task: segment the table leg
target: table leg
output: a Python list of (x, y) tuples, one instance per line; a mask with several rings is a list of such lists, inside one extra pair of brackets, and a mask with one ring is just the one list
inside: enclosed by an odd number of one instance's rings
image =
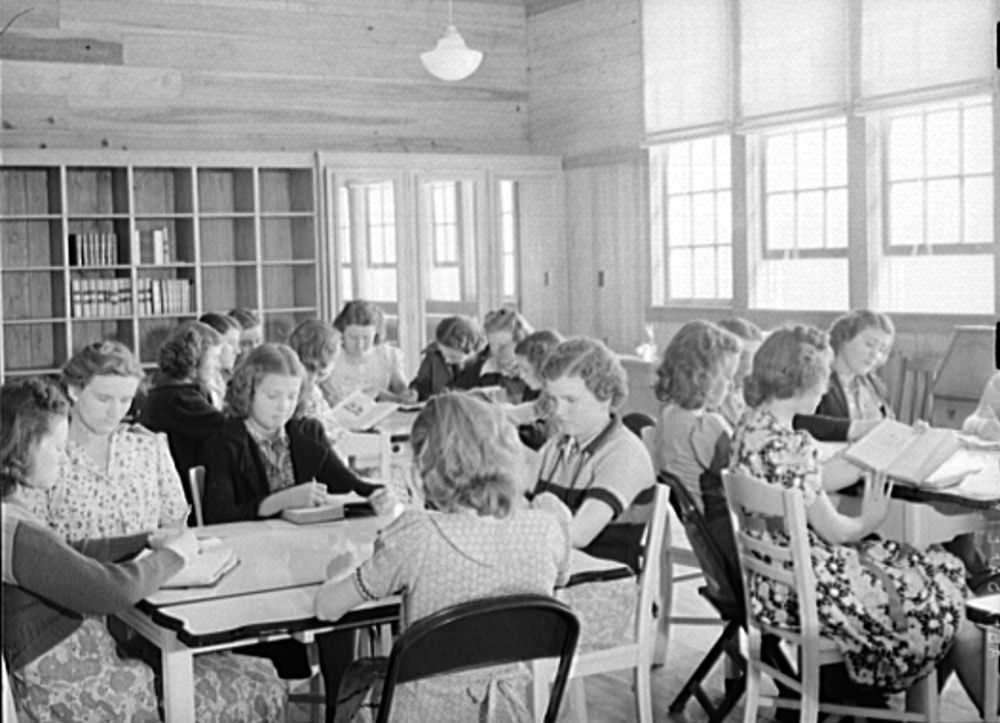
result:
[(163, 672), (163, 695), (166, 723), (189, 723), (195, 720), (193, 665), (193, 656), (189, 649), (175, 649), (173, 650), (163, 650), (161, 656)]

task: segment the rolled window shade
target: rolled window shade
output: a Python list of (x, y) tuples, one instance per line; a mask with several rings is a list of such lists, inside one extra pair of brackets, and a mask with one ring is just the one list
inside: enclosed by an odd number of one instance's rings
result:
[(742, 0), (740, 6), (740, 114), (742, 120), (763, 116), (799, 113), (804, 110), (827, 107), (840, 108), (846, 106), (849, 92), (848, 35), (848, 3), (841, 0)]
[(971, 84), (991, 78), (994, 47), (995, 18), (992, 0), (877, 0), (864, 0), (862, 6), (860, 95), (862, 101), (886, 95), (910, 93), (941, 86)]
[(645, 130), (647, 136), (676, 130), (709, 127), (720, 128), (731, 120), (730, 24), (726, 0), (644, 0), (642, 7), (644, 70)]

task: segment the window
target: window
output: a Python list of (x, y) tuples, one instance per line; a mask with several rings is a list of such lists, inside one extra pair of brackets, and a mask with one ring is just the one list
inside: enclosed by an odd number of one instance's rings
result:
[[(993, 162), (992, 106), (990, 97), (977, 97), (944, 103), (921, 105), (888, 112), (880, 119), (884, 152), (883, 197), (883, 222), (885, 227), (877, 295), (881, 307), (893, 311), (948, 311), (958, 313), (992, 313), (994, 305), (993, 230)], [(961, 283), (941, 284), (941, 278), (961, 279)]]
[(669, 300), (729, 300), (732, 296), (732, 220), (730, 140), (726, 135), (709, 138), (667, 144), (651, 149), (651, 180), (653, 212), (653, 234), (652, 263), (654, 304), (663, 305)]
[(517, 182), (509, 180), (500, 180), (499, 185), (500, 246), (501, 260), (501, 290), (503, 302), (518, 305), (518, 289), (517, 266), (519, 238), (517, 199)]
[(390, 184), (383, 183), (365, 186), (367, 244), (369, 267), (395, 266), (396, 261), (395, 220), (395, 209), (393, 189)]
[(843, 119), (785, 127), (761, 133), (757, 138), (761, 152), (760, 177), (762, 212), (760, 251), (752, 257), (750, 305), (759, 308), (843, 309), (848, 306), (847, 225), (847, 175), (846, 126)]
[(392, 180), (367, 182), (349, 182), (339, 187), (337, 193), (337, 226), (341, 295), (343, 299), (364, 298), (374, 301), (391, 302), (397, 301), (397, 263), (394, 189)]
[(431, 281), (427, 298), (444, 301), (458, 301), (462, 299), (461, 245), (463, 226), (459, 211), (462, 207), (461, 194), (461, 185), (456, 182), (434, 182), (429, 185), (430, 198), (431, 270)]

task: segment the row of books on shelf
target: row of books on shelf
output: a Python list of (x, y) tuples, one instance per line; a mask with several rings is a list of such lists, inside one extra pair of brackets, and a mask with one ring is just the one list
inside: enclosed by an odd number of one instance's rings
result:
[[(69, 234), (70, 266), (113, 266), (120, 264), (117, 235), (112, 232), (90, 232)], [(157, 265), (171, 263), (175, 257), (173, 244), (166, 227), (155, 229), (137, 229), (133, 231), (132, 246), (132, 256), (141, 264)]]
[[(71, 284), (72, 317), (77, 318), (93, 318), (127, 316), (132, 315), (132, 281), (126, 278), (102, 279), (73, 278)], [(164, 279), (138, 278), (136, 287), (139, 315), (180, 314), (191, 312), (191, 281), (186, 279)]]

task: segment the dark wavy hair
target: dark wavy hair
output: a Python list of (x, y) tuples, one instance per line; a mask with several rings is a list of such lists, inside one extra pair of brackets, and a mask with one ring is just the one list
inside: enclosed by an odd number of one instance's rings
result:
[(831, 355), (826, 334), (812, 326), (797, 324), (782, 326), (769, 333), (754, 357), (752, 371), (744, 383), (744, 396), (748, 406), (755, 407), (771, 399), (787, 399), (828, 380)]
[(587, 389), (600, 401), (610, 400), (612, 409), (617, 409), (624, 401), (628, 394), (628, 382), (627, 375), (617, 355), (599, 340), (586, 337), (574, 337), (560, 343), (549, 353), (540, 371), (540, 378), (550, 381), (566, 376), (576, 376), (582, 379)]
[[(297, 377), (304, 382), (306, 372), (295, 351), (287, 345), (278, 343), (264, 343), (247, 353), (239, 362), (227, 387), (225, 399), (225, 411), (231, 416), (242, 419), (249, 418), (254, 394), (262, 379), (268, 374), (274, 374)], [(296, 411), (296, 416), (300, 413), (301, 403), (301, 386), (300, 396)]]
[(475, 509), (481, 516), (505, 517), (511, 514), (518, 500), (523, 496), (527, 477), (522, 448), (516, 429), (499, 407), (463, 392), (447, 392), (431, 398), (414, 421), (411, 433), (411, 441), (418, 470), (421, 476), (427, 500), (438, 510), (452, 512), (464, 507)]
[(339, 347), (339, 332), (328, 323), (317, 319), (302, 321), (292, 332), (287, 343), (295, 351), (307, 372), (314, 374), (328, 366), (335, 356)]
[(68, 416), (70, 404), (60, 387), (53, 381), (39, 376), (9, 381), (0, 388), (0, 494), (4, 499), (19, 485), (25, 485), (31, 471), (32, 453), (40, 438), (49, 431), (55, 418)]
[(762, 341), (764, 336), (762, 330), (754, 323), (744, 318), (734, 316), (721, 319), (715, 323), (719, 327), (734, 334), (741, 339), (751, 341)]
[(895, 328), (890, 318), (883, 313), (865, 309), (851, 311), (837, 318), (830, 327), (829, 334), (829, 342), (835, 354), (839, 352), (842, 346), (867, 329), (876, 328), (892, 337), (895, 337)]
[(197, 320), (210, 326), (223, 335), (231, 330), (242, 331), (242, 326), (232, 315), (216, 312), (206, 312)]
[(515, 355), (524, 357), (529, 362), (536, 373), (540, 370), (550, 352), (557, 346), (565, 340), (556, 330), (539, 330), (530, 334), (516, 344), (514, 350)]
[(228, 311), (228, 316), (234, 319), (244, 331), (262, 325), (259, 315), (253, 310), (246, 308), (235, 308)]
[(467, 354), (477, 350), (482, 345), (483, 333), (477, 321), (470, 317), (462, 315), (457, 315), (444, 318), (438, 324), (435, 330), (435, 338), (438, 343), (444, 346), (461, 351)]
[(343, 334), (348, 326), (374, 326), (375, 330), (374, 344), (381, 343), (384, 332), (384, 313), (374, 304), (365, 300), (356, 299), (346, 302), (334, 320), (332, 325)]
[(65, 388), (74, 387), (82, 389), (96, 376), (114, 376), (133, 377), (143, 382), (145, 376), (140, 364), (130, 349), (122, 343), (115, 340), (104, 340), (91, 343), (77, 351), (63, 366), (61, 374), (61, 382)]
[(674, 403), (684, 409), (696, 409), (704, 406), (712, 382), (718, 373), (719, 366), (728, 354), (739, 354), (743, 346), (736, 335), (710, 322), (697, 320), (685, 323), (670, 341), (664, 352), (662, 361), (657, 370), (657, 381), (654, 391), (660, 401)]
[(223, 340), (219, 332), (207, 324), (196, 321), (187, 321), (172, 330), (159, 349), (158, 362), (159, 371), (166, 377), (179, 380), (188, 380), (193, 379), (208, 348), (221, 345)]

